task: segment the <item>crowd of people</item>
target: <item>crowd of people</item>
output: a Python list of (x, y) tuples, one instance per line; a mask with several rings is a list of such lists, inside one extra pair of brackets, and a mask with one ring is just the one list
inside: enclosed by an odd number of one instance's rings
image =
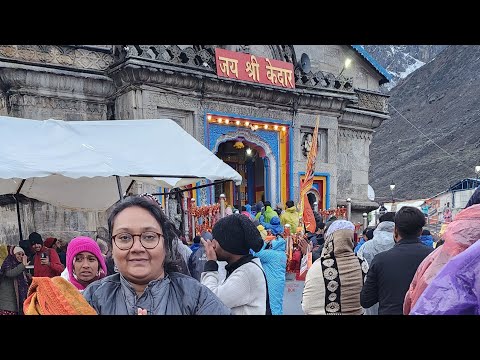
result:
[[(287, 272), (294, 273), (297, 280), (304, 280), (301, 308), (306, 315), (381, 315), (478, 314), (480, 300), (477, 292), (480, 269), (477, 259), (480, 255), (480, 189), (477, 189), (467, 205), (447, 226), (440, 243), (425, 228), (425, 216), (418, 208), (405, 206), (394, 212), (384, 212), (375, 228), (364, 229), (358, 240), (353, 222), (333, 217), (324, 220), (315, 212), (315, 231), (302, 234), (289, 255), (288, 243), (289, 229), (301, 230), (301, 218), (292, 200), (273, 208), (269, 201), (237, 209), (227, 207), (226, 216), (218, 220), (212, 229), (196, 236), (190, 246), (183, 242), (178, 228), (165, 214), (156, 198), (148, 194), (130, 196), (118, 202), (108, 216), (108, 228), (95, 239), (85, 236), (76, 237), (67, 243), (51, 237), (44, 240), (39, 233), (33, 232), (17, 246), (7, 246), (5, 257), (0, 269), (0, 315), (66, 314), (136, 315), (282, 315)], [(304, 261), (309, 260), (306, 272)]]

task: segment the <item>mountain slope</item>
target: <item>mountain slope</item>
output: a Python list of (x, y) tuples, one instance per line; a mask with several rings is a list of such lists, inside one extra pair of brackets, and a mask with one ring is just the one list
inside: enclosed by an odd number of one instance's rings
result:
[(411, 73), (420, 67), (429, 62), (439, 54), (443, 50), (448, 46), (445, 45), (364, 45), (364, 47), (381, 65), (393, 75), (393, 79), (389, 83), (385, 85), (385, 89), (388, 90), (392, 89), (400, 80), (405, 78)]
[[(464, 46), (450, 45), (432, 61), (410, 75), (390, 92), (390, 119), (383, 122), (374, 135), (370, 149), (370, 182), (376, 193), (376, 200), (391, 199), (389, 185), (393, 180), (396, 185), (394, 194), (397, 199), (411, 199), (429, 197), (447, 189), (457, 181), (467, 177), (475, 177), (474, 167), (480, 164), (480, 86), (480, 46)], [(441, 149), (423, 136), (421, 131), (433, 140)], [(419, 129), (415, 129), (402, 115)], [(444, 151), (452, 155), (448, 156)]]

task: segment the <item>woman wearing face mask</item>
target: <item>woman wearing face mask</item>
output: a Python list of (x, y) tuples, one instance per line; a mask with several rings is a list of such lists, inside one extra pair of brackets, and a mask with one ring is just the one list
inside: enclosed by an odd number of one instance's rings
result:
[(94, 240), (88, 237), (77, 237), (72, 239), (68, 245), (66, 256), (67, 268), (62, 272), (61, 276), (66, 279), (82, 292), (89, 284), (106, 276), (107, 272), (106, 265), (99, 246)]
[(192, 277), (179, 273), (177, 267), (174, 241), (176, 237), (176, 231), (173, 224), (167, 218), (158, 204), (142, 196), (132, 196), (122, 200), (113, 208), (108, 220), (108, 225), (112, 243), (112, 255), (119, 272), (92, 284), (82, 294), (99, 315), (180, 315), (184, 314), (191, 315), (230, 314), (230, 310), (205, 286)]
[(0, 315), (12, 315), (23, 314), (22, 309), (23, 303), (27, 296), (28, 284), (26, 274), (26, 265), (28, 265), (28, 261), (24, 251), (21, 247), (16, 246), (8, 248), (8, 255), (4, 261), (0, 269)]

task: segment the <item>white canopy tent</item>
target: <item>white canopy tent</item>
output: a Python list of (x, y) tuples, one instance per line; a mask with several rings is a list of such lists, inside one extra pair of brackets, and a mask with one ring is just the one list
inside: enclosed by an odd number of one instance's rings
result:
[(243, 177), (170, 119), (90, 121), (34, 120), (0, 116), (0, 195), (17, 193), (42, 201), (69, 209), (96, 210), (105, 210), (121, 198), (119, 191), (123, 193), (131, 186), (133, 180), (169, 188), (178, 187), (196, 183), (202, 179), (214, 180), (232, 180), (239, 186)]

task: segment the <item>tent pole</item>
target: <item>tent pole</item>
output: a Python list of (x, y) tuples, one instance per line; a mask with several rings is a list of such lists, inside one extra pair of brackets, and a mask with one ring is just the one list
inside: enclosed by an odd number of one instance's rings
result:
[(116, 178), (118, 191), (119, 193), (119, 197), (121, 201), (123, 197), (122, 194), (122, 190), (119, 176), (115, 176)]
[(13, 195), (14, 198), (16, 202), (17, 220), (18, 221), (19, 233), (20, 238), (19, 241), (22, 241), (23, 239), (21, 222), (20, 211), (19, 201), (17, 196), (20, 192), (25, 182), (25, 179), (22, 179), (22, 181), (17, 190), (15, 195)]
[(19, 202), (17, 196), (13, 195), (14, 198), (16, 203), (17, 218), (18, 222), (19, 233), (20, 241), (22, 241), (23, 240), (22, 231), (21, 221), (20, 212)]
[(127, 196), (129, 192), (135, 182), (135, 180), (132, 180), (125, 193), (126, 193)]

